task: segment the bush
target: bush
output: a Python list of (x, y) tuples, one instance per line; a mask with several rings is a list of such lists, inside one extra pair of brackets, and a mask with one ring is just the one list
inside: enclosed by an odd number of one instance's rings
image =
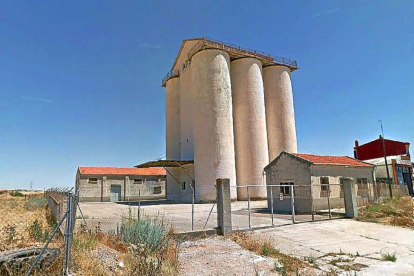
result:
[(28, 210), (33, 210), (41, 208), (45, 208), (47, 206), (47, 202), (46, 198), (40, 197), (42, 198), (30, 198), (27, 202), (26, 200), (25, 205), (24, 207)]
[(26, 196), (22, 193), (18, 191), (12, 191), (10, 194), (11, 196), (16, 197), (23, 197)]
[(29, 236), (39, 242), (42, 242), (47, 240), (49, 236), (49, 233), (46, 229), (43, 233), (43, 230), (38, 220), (36, 219), (29, 227)]
[(121, 225), (120, 232), (122, 241), (128, 243), (132, 244), (137, 246), (140, 251), (148, 250), (152, 252), (161, 251), (168, 247), (169, 243), (168, 234), (169, 230), (162, 220), (156, 219), (145, 218), (140, 220), (124, 220)]

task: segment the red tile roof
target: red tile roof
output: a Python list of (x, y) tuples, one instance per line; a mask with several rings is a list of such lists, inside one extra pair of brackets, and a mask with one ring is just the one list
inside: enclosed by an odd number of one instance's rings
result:
[(80, 174), (99, 175), (153, 175), (166, 175), (166, 172), (164, 168), (127, 168), (107, 167), (79, 167)]
[(350, 166), (369, 167), (373, 167), (374, 165), (357, 160), (347, 156), (325, 156), (308, 154), (292, 153), (294, 155), (301, 158), (306, 160), (314, 164), (322, 164), (333, 165)]

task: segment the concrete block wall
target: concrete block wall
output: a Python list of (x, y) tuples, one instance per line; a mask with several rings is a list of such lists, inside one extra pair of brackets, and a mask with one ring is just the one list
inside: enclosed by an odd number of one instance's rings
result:
[[(110, 202), (110, 193), (112, 185), (121, 187), (121, 201), (137, 201), (139, 197), (139, 191), (141, 191), (141, 200), (156, 199), (160, 199), (165, 198), (165, 176), (137, 176), (115, 175), (108, 175), (110, 176), (102, 175), (99, 176), (95, 175), (82, 175), (77, 178), (76, 186), (79, 192), (79, 202)], [(154, 187), (161, 187), (161, 193), (154, 194)], [(143, 184), (134, 184), (134, 179), (143, 179)], [(90, 183), (89, 178), (97, 178), (97, 183)]]
[[(331, 208), (340, 208), (344, 207), (344, 199), (341, 195), (341, 186), (333, 184), (340, 184), (340, 177), (349, 177), (353, 178), (356, 192), (358, 191), (357, 182), (358, 178), (366, 178), (370, 184), (371, 194), (373, 196), (374, 179), (372, 167), (352, 167), (325, 165), (314, 165), (310, 163), (302, 161), (283, 152), (278, 158), (270, 163), (266, 168), (266, 180), (268, 185), (273, 184), (279, 185), (282, 181), (284, 183), (289, 182), (298, 185), (309, 185), (309, 188), (305, 187), (295, 187), (295, 208), (298, 213), (309, 213), (312, 209), (319, 210), (328, 208), (328, 200), (324, 193), (321, 193), (321, 177), (328, 177), (330, 185), (331, 196), (329, 201)], [(284, 196), (282, 201), (279, 196), (280, 192), (280, 187), (273, 187), (273, 206), (275, 212), (291, 212), (291, 196)], [(360, 195), (357, 199), (359, 205), (363, 205), (363, 199)], [(268, 189), (268, 205), (270, 209), (270, 186)]]

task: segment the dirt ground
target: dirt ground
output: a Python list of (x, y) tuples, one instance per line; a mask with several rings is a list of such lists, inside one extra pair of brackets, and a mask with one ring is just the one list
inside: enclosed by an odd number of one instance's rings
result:
[[(202, 275), (207, 276), (243, 276), (258, 275), (262, 276), (283, 275), (275, 270), (275, 265), (279, 266), (278, 261), (270, 257), (261, 256), (250, 251), (244, 249), (232, 240), (220, 237), (213, 237), (199, 240), (183, 242), (180, 246), (179, 257), (180, 271), (180, 275), (185, 276), (198, 276)], [(300, 272), (300, 275), (323, 275), (318, 269), (308, 268)]]

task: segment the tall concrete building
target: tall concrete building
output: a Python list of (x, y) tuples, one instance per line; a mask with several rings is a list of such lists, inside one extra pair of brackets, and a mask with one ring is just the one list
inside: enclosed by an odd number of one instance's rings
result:
[[(296, 134), (291, 79), (289, 74), (297, 69), (297, 63), (291, 60), (205, 38), (197, 38), (184, 40), (170, 72), (163, 79), (162, 86), (166, 88), (166, 142), (167, 198), (179, 198), (194, 193), (196, 201), (215, 201), (216, 195), (215, 182), (217, 178), (229, 178), (232, 187), (231, 196), (233, 200), (246, 200), (246, 189), (235, 187), (256, 184), (265, 184), (264, 167), (282, 152), (297, 152)], [(264, 187), (250, 189), (250, 198), (266, 198), (266, 191)]]

